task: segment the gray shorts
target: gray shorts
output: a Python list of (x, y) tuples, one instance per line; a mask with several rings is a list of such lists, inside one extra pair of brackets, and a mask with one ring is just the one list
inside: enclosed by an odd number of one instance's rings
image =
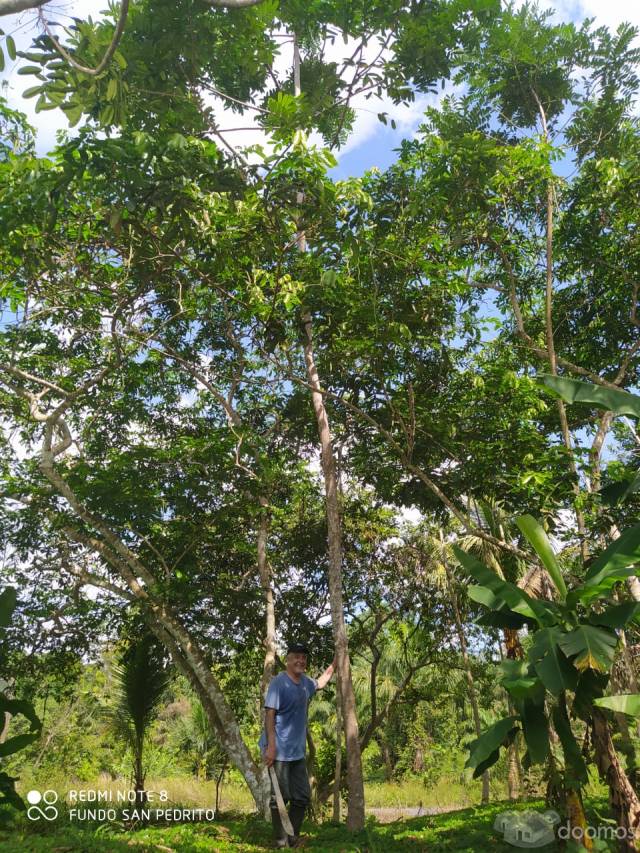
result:
[[(306, 807), (311, 799), (311, 792), (305, 758), (293, 761), (282, 761), (276, 760), (273, 765), (282, 795), (283, 801)], [(272, 784), (270, 805), (273, 809), (277, 807)]]

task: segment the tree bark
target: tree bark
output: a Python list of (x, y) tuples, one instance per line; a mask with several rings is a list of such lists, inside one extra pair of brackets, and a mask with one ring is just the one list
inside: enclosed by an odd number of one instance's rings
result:
[[(31, 9), (36, 9), (48, 4), (49, 0), (0, 0), (0, 17), (19, 13)], [(239, 9), (252, 7), (258, 5), (265, 0), (204, 0), (205, 3), (215, 8), (220, 8)]]
[(142, 742), (136, 742), (135, 748), (134, 765), (134, 776), (135, 804), (136, 808), (142, 808), (149, 798), (144, 786), (145, 780), (145, 774), (143, 766), (143, 746)]
[(0, 16), (3, 16), (15, 14), (31, 9), (36, 9), (46, 4), (49, 0), (0, 0)]
[[(518, 755), (518, 749), (516, 739), (508, 746), (508, 777), (507, 782), (508, 796), (509, 800), (516, 801), (520, 795), (520, 785), (521, 781), (520, 772), (520, 767)], [(515, 709), (511, 706), (510, 702), (509, 712), (513, 713)]]
[(349, 658), (347, 633), (344, 612), (342, 586), (342, 532), (335, 461), (330, 428), (314, 357), (311, 314), (307, 310), (302, 319), (305, 333), (304, 354), (314, 411), (317, 423), (321, 449), (321, 459), (325, 490), (325, 501), (328, 529), (328, 579), (331, 614), (336, 656), (337, 679), (340, 687), (343, 722), (345, 736), (347, 768), (348, 808), (346, 825), (349, 830), (358, 831), (364, 827), (364, 792), (361, 757), (355, 699)]
[(267, 549), (269, 526), (269, 519), (265, 508), (266, 500), (261, 497), (260, 502), (263, 508), (259, 523), (257, 539), (257, 552), (258, 568), (265, 601), (265, 654), (261, 684), (261, 698), (265, 699), (269, 683), (273, 676), (276, 657), (276, 633), (275, 608), (271, 572), (268, 560)]
[(339, 682), (336, 682), (336, 749), (333, 794), (333, 822), (339, 825), (341, 817), (341, 798), (340, 794), (341, 790), (342, 772), (342, 727), (341, 700)]
[(640, 836), (640, 801), (620, 763), (612, 742), (609, 726), (604, 713), (598, 708), (593, 709), (593, 737), (597, 765), (601, 776), (609, 785), (609, 803), (619, 827), (626, 830), (628, 838), (619, 842), (621, 851), (637, 851), (636, 839)]

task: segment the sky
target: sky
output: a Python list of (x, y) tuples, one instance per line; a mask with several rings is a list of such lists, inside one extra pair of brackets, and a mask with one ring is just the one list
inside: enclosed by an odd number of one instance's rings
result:
[[(363, 94), (353, 101), (356, 117), (354, 130), (347, 143), (338, 154), (339, 165), (335, 172), (336, 178), (360, 174), (374, 166), (384, 170), (395, 158), (394, 151), (402, 139), (412, 137), (420, 124), (425, 108), (437, 102), (441, 95), (419, 96), (412, 105), (394, 105), (390, 101), (366, 100)], [(628, 21), (640, 28), (640, 2), (633, 0), (560, 0), (553, 3), (542, 0), (540, 6), (556, 10), (556, 20), (580, 22), (586, 17), (594, 17), (597, 25), (604, 24), (615, 29), (622, 21)], [(6, 96), (11, 106), (24, 111), (37, 131), (37, 150), (44, 154), (54, 146), (57, 131), (67, 127), (66, 117), (58, 110), (34, 114), (35, 99), (23, 100), (20, 93), (32, 85), (32, 78), (16, 75), (19, 62), (13, 63), (9, 61), (1, 77), (7, 84)], [(106, 5), (106, 0), (56, 0), (46, 5), (48, 21), (69, 21), (69, 16), (84, 17), (91, 14), (95, 19)], [(19, 49), (27, 49), (32, 39), (38, 32), (37, 12), (31, 10), (22, 14), (2, 18), (0, 25), (6, 33), (12, 33)], [(219, 126), (227, 128), (247, 126), (247, 115), (239, 116), (225, 109), (222, 101), (216, 105), (224, 113)], [(235, 132), (230, 135), (236, 144), (250, 144), (264, 140), (260, 130)], [(353, 44), (344, 45), (341, 40), (337, 40), (331, 58), (338, 61), (353, 51)], [(283, 70), (291, 61), (292, 45), (284, 43), (279, 64)], [(397, 123), (397, 129), (385, 126), (378, 120), (377, 113), (384, 111)], [(371, 43), (370, 50), (374, 52), (376, 45)]]

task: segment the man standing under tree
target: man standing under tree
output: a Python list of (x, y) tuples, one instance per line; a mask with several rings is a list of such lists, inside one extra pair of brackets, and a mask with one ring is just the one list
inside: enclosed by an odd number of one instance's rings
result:
[(305, 674), (309, 649), (305, 645), (296, 643), (287, 646), (286, 669), (271, 680), (265, 701), (265, 730), (262, 734), (259, 742), (267, 767), (273, 766), (284, 801), (290, 801), (289, 817), (295, 836), (287, 836), (281, 821), (272, 784), (270, 805), (277, 847), (297, 846), (306, 808), (310, 801), (311, 793), (305, 758), (308, 703), (318, 689), (324, 688), (331, 678), (335, 667), (335, 661), (315, 680)]

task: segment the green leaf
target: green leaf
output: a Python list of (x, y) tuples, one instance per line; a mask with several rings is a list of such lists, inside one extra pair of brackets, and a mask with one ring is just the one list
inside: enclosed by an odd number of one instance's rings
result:
[(38, 113), (42, 111), (52, 110), (57, 108), (57, 104), (48, 102), (44, 95), (41, 95), (36, 103), (35, 108), (35, 112)]
[(592, 404), (600, 408), (616, 413), (640, 417), (640, 397), (621, 390), (617, 390), (570, 378), (547, 375), (537, 377), (542, 383), (560, 396), (568, 403), (580, 402)]
[(6, 39), (7, 53), (12, 61), (15, 61), (17, 56), (15, 41), (11, 35), (7, 35)]
[(595, 700), (594, 704), (599, 707), (607, 708), (613, 711), (633, 716), (640, 716), (640, 694), (619, 694), (600, 698)]
[(453, 545), (454, 553), (461, 564), (469, 574), (485, 588), (491, 592), (495, 599), (494, 609), (501, 609), (505, 607), (530, 621), (534, 621), (543, 624), (553, 621), (554, 617), (551, 610), (542, 602), (530, 598), (525, 592), (514, 585), (502, 580), (498, 575), (479, 561), (472, 555)]
[(589, 616), (589, 622), (594, 625), (599, 625), (615, 629), (622, 628), (635, 619), (640, 611), (640, 602), (623, 602), (625, 603), (610, 606), (600, 613), (596, 613), (592, 612)]
[[(0, 805), (7, 803), (17, 809), (22, 811), (26, 810), (25, 804), (15, 790), (16, 777), (12, 777), (4, 772), (0, 772)], [(6, 819), (6, 815), (0, 815), (0, 826)]]
[(589, 625), (581, 625), (572, 631), (558, 637), (558, 643), (563, 651), (569, 658), (573, 658), (573, 663), (579, 671), (590, 669), (601, 672), (608, 672), (613, 662), (618, 640), (615, 634), (600, 627)]
[(614, 506), (624, 502), (630, 495), (640, 491), (640, 470), (633, 475), (622, 480), (611, 483), (601, 489), (599, 493), (604, 503), (610, 506)]
[(33, 733), (23, 733), (7, 739), (6, 741), (0, 744), (0, 757), (4, 757), (10, 755), (23, 749), (39, 738), (39, 732)]
[(112, 101), (116, 99), (119, 90), (118, 81), (116, 78), (110, 78), (107, 88), (106, 95), (107, 100)]
[(524, 617), (505, 608), (489, 612), (483, 614), (475, 620), (476, 624), (486, 627), (491, 627), (505, 629), (514, 629), (518, 630), (528, 624), (528, 620)]
[(5, 68), (5, 60), (3, 51), (1, 47), (0, 48), (0, 71), (3, 71)]
[(576, 715), (586, 722), (590, 724), (594, 701), (602, 696), (608, 684), (609, 676), (589, 669), (581, 673), (578, 683), (576, 687), (572, 711)]
[(524, 737), (526, 742), (532, 764), (543, 763), (549, 754), (549, 740), (548, 723), (543, 704), (525, 700), (523, 706), (521, 717)]
[(569, 768), (574, 782), (578, 784), (586, 784), (588, 778), (587, 767), (580, 748), (574, 736), (569, 722), (563, 710), (560, 706), (556, 705), (553, 710), (552, 715), (555, 729), (557, 733), (561, 743), (565, 759), (565, 766)]
[(499, 759), (499, 749), (496, 749), (483, 761), (477, 766), (472, 774), (473, 778), (479, 778), (482, 774), (496, 763)]
[(42, 724), (38, 717), (32, 704), (25, 700), (15, 699), (11, 699), (0, 693), (0, 713), (8, 713), (14, 716), (20, 714), (29, 720), (31, 731), (40, 731)]
[(16, 588), (8, 586), (0, 594), (0, 627), (8, 627), (11, 622), (11, 618), (16, 606), (17, 596)]
[(544, 697), (544, 687), (539, 678), (532, 676), (527, 677), (501, 680), (501, 684), (511, 696), (518, 700), (528, 699), (539, 703)]
[(559, 640), (562, 635), (561, 629), (555, 627), (541, 629), (534, 634), (532, 644), (528, 652), (528, 657), (534, 667), (535, 671), (547, 690), (554, 695), (559, 695), (562, 691), (574, 689), (578, 681), (578, 673), (559, 647)]
[(611, 587), (617, 582), (635, 574), (635, 570), (631, 567), (640, 560), (640, 524), (624, 531), (597, 559), (590, 567), (585, 577), (584, 586), (587, 598)]
[(43, 86), (34, 86), (36, 87), (31, 87), (24, 91), (21, 95), (25, 98), (30, 98), (42, 92)]
[(62, 107), (65, 111), (70, 127), (75, 126), (80, 120), (83, 114), (83, 106), (74, 103), (72, 104), (66, 104)]
[(545, 567), (563, 601), (566, 599), (567, 591), (561, 569), (546, 533), (539, 521), (528, 513), (516, 519), (517, 525), (534, 549)]
[(499, 752), (499, 747), (514, 737), (519, 728), (515, 724), (518, 718), (514, 716), (509, 716), (497, 722), (488, 728), (481, 736), (470, 743), (469, 748), (470, 754), (465, 766), (475, 770), (474, 777), (482, 773), (486, 766), (479, 772), (479, 768), (490, 758)]
[(544, 688), (528, 660), (516, 660), (504, 659), (499, 667), (502, 673), (500, 683), (516, 700), (528, 699), (540, 703), (544, 702)]
[(37, 74), (37, 75), (41, 74), (42, 70), (41, 66), (28, 65), (26, 66), (22, 66), (18, 69), (17, 74), (20, 75), (28, 75)]

